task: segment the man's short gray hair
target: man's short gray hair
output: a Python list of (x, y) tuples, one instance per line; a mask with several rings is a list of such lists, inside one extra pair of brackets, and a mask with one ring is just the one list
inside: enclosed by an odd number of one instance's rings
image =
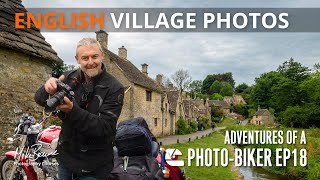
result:
[(77, 44), (76, 53), (77, 55), (77, 51), (79, 47), (84, 46), (90, 46), (95, 44), (98, 45), (99, 48), (102, 53), (103, 53), (103, 52), (102, 48), (100, 44), (96, 39), (92, 38), (85, 38), (81, 39)]

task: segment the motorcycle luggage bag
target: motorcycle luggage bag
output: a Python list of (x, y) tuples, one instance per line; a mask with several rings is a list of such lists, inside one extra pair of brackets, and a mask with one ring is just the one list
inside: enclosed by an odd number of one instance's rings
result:
[(115, 144), (118, 150), (119, 157), (120, 156), (136, 156), (150, 154), (151, 152), (152, 144), (151, 146), (152, 141), (150, 136), (145, 128), (139, 125), (129, 124), (125, 124), (119, 127), (118, 127), (115, 139)]
[(148, 125), (146, 121), (143, 117), (136, 117), (138, 118), (134, 118), (120, 122), (118, 126), (119, 127), (123, 126), (124, 125), (138, 125), (144, 127), (149, 135), (151, 137), (152, 141), (157, 141), (155, 137), (150, 130)]

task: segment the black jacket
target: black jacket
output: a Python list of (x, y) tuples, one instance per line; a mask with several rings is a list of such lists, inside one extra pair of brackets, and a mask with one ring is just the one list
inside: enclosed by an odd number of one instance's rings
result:
[[(113, 143), (116, 131), (116, 126), (118, 118), (120, 115), (123, 103), (124, 91), (123, 87), (113, 76), (106, 72), (106, 71), (103, 65), (103, 71), (97, 76), (92, 79), (91, 84), (86, 84), (83, 73), (79, 70), (64, 72), (65, 78), (64, 82), (70, 86), (74, 92), (73, 109), (68, 113), (59, 112), (59, 116), (62, 121), (62, 128), (59, 139), (58, 150), (58, 162), (61, 163), (75, 173), (81, 175), (93, 175), (105, 179), (113, 168)], [(35, 99), (40, 106), (45, 106), (45, 101), (48, 97), (48, 93), (46, 93), (43, 86), (36, 92)]]

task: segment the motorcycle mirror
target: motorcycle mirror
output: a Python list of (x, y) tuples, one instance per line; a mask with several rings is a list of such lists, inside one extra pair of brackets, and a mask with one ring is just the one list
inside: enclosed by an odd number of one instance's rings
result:
[(9, 145), (7, 144), (13, 144), (14, 139), (12, 138), (8, 138), (7, 137), (6, 142), (5, 144)]
[(16, 106), (14, 109), (14, 113), (18, 115), (21, 114), (22, 114), (22, 109), (20, 109), (20, 108)]

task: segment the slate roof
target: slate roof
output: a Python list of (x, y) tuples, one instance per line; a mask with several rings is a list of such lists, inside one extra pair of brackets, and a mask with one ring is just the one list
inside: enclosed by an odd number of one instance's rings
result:
[(194, 106), (194, 102), (193, 104), (192, 100), (183, 100), (183, 104), (186, 114), (187, 118), (189, 115), (190, 110), (192, 110), (193, 112), (194, 108), (193, 109)]
[(256, 116), (261, 116), (266, 112), (270, 112), (266, 109), (260, 109), (253, 115)]
[(208, 100), (208, 103), (211, 108), (211, 106), (224, 107), (229, 107), (229, 105), (226, 101), (212, 100)]
[(226, 102), (230, 105), (233, 103), (234, 103), (233, 98), (232, 96), (225, 96), (223, 100)]
[(110, 59), (120, 68), (128, 79), (132, 82), (139, 85), (151, 90), (157, 91), (157, 92), (161, 93), (165, 90), (164, 89), (162, 86), (158, 85), (156, 81), (144, 74), (128, 60), (125, 60), (119, 57), (119, 56), (108, 50), (104, 50), (107, 55), (109, 55)]
[(233, 98), (235, 103), (238, 104), (242, 104), (240, 103), (247, 104), (241, 95), (234, 95)]
[(226, 101), (229, 105), (234, 104), (247, 104), (241, 95), (234, 95), (232, 96), (226, 96), (224, 97), (224, 101)]
[(168, 91), (167, 93), (169, 104), (169, 110), (172, 112), (176, 112), (176, 109), (179, 96), (179, 91)]
[(62, 60), (58, 57), (56, 52), (52, 49), (50, 44), (46, 42), (44, 37), (41, 35), (40, 30), (33, 26), (29, 29), (25, 28), (26, 29), (15, 29), (15, 12), (22, 12), (26, 13), (27, 11), (22, 4), (20, 0), (0, 0), (0, 47), (4, 47), (18, 51), (24, 53), (38, 57), (46, 59), (52, 62), (58, 62), (62, 63)]

